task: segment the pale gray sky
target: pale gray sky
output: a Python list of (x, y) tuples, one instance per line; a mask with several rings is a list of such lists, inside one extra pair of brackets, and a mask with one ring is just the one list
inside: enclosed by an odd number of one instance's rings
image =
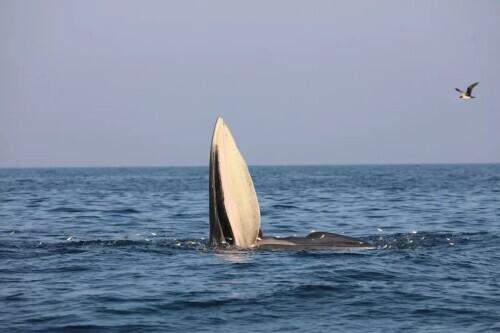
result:
[[(0, 8), (0, 167), (57, 166), (200, 165), (207, 165), (211, 132), (218, 113), (225, 118), (249, 164), (423, 163), (444, 162), (500, 162), (500, 1), (233, 1), (1, 1)], [(464, 88), (473, 81), (481, 81), (476, 91), (477, 99), (467, 102), (458, 101), (454, 87)]]

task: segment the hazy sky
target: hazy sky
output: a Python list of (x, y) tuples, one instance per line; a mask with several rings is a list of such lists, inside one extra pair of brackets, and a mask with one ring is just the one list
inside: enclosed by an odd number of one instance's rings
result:
[[(231, 128), (248, 164), (428, 163), (439, 162), (500, 162), (500, 1), (268, 1), (12, 1), (0, 0), (0, 166), (117, 166), (140, 165), (207, 165), (212, 128), (218, 114), (222, 115)], [(462, 87), (479, 80), (475, 100), (464, 102), (458, 100), (454, 88)]]

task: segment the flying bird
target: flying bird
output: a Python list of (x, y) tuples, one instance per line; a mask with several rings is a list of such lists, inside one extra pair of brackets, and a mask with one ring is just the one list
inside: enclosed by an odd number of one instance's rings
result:
[(459, 97), (459, 99), (468, 100), (476, 97), (474, 96), (472, 96), (472, 91), (475, 86), (478, 85), (479, 82), (472, 83), (474, 84), (469, 85), (465, 93), (464, 91), (463, 91), (457, 88), (455, 88), (456, 91), (460, 93)]

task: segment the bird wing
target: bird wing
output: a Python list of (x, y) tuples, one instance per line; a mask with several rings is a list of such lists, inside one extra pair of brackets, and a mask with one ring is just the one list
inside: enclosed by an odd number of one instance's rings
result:
[(479, 82), (476, 82), (468, 86), (467, 91), (467, 95), (471, 95), (473, 88), (477, 85), (478, 85)]
[(455, 88), (456, 91), (463, 94), (464, 92), (458, 88)]

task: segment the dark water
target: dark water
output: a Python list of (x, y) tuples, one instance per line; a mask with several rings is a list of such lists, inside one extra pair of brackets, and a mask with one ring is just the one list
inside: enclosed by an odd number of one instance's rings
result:
[(500, 330), (500, 165), (418, 166), (258, 167), (252, 169), (261, 205), (264, 233), (276, 235), (305, 234), (315, 229), (343, 233), (373, 242), (378, 249), (361, 251), (212, 251), (206, 247), (208, 227), (208, 170), (203, 168), (46, 169), (0, 170), (0, 331), (5, 332), (166, 332), (170, 331), (217, 332), (330, 332), (487, 332)]

